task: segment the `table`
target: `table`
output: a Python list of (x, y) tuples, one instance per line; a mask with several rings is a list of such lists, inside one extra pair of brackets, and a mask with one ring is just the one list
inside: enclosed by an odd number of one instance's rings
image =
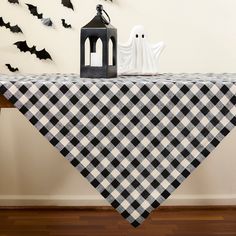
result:
[(7, 75), (0, 75), (0, 92), (10, 103), (1, 99), (2, 107), (14, 105), (39, 131), (101, 194), (117, 211), (135, 227), (139, 226), (155, 208), (162, 204), (217, 146), (236, 125), (236, 74), (165, 74), (149, 77), (142, 76), (120, 77), (116, 79), (82, 79), (75, 74)]
[(4, 96), (0, 94), (0, 109), (3, 108), (14, 108), (13, 104), (8, 101)]

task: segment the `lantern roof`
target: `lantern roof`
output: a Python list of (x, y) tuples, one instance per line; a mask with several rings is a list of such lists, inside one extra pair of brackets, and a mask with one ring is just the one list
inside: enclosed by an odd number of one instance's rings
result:
[[(93, 28), (98, 28), (105, 29), (114, 28), (110, 23), (110, 17), (108, 15), (105, 10), (104, 10), (102, 5), (97, 5), (97, 15), (87, 24), (83, 27), (82, 28), (82, 29)], [(107, 14), (108, 20), (107, 22), (107, 19), (103, 16), (102, 12), (105, 12), (106, 16)]]

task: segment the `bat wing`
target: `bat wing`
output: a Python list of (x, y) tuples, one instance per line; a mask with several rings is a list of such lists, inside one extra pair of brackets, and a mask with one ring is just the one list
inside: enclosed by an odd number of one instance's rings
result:
[(5, 27), (9, 29), (10, 29), (11, 32), (16, 33), (22, 33), (22, 31), (18, 25), (12, 26), (11, 26), (9, 22), (7, 23), (6, 24), (1, 16), (0, 18), (0, 27)]
[(9, 29), (10, 29), (10, 23), (8, 22), (9, 23), (5, 23), (2, 17), (0, 17), (0, 25), (1, 27), (5, 27)]
[(43, 18), (43, 14), (39, 14), (38, 11), (37, 7), (33, 5), (29, 4), (25, 4), (27, 5), (29, 10), (31, 14), (38, 17), (38, 19), (42, 19)]
[(5, 22), (4, 22), (2, 17), (0, 17), (0, 24), (1, 28), (3, 26), (5, 26)]
[(16, 33), (22, 33), (22, 32), (21, 28), (17, 25), (13, 26), (10, 26), (10, 28), (11, 32)]
[(17, 0), (8, 0), (9, 3), (18, 4), (19, 4), (19, 1)]
[(26, 52), (29, 51), (30, 53), (30, 49), (27, 44), (26, 41), (19, 41), (13, 44), (16, 45), (18, 49), (22, 52)]
[(65, 19), (62, 19), (62, 25), (66, 28), (72, 28), (72, 26), (71, 25), (66, 23)]
[(14, 72), (19, 71), (19, 69), (18, 68), (14, 68), (9, 64), (5, 64), (9, 70), (9, 71)]
[(72, 4), (70, 0), (62, 0), (61, 2), (63, 6), (64, 6), (73, 10), (74, 10), (73, 4)]
[(39, 60), (44, 60), (48, 59), (52, 60), (51, 55), (44, 49), (39, 51), (36, 50), (34, 54), (38, 57), (37, 58), (41, 59)]

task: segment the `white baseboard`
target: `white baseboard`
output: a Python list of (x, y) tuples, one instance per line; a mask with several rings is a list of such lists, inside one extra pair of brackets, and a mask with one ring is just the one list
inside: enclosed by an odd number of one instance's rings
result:
[(236, 205), (236, 194), (223, 194), (201, 195), (190, 195), (185, 194), (187, 195), (175, 195), (170, 197), (163, 205), (172, 206), (179, 206), (177, 205), (184, 206), (194, 206), (217, 205)]
[[(39, 206), (109, 206), (109, 204), (102, 196), (96, 195), (78, 195), (80, 196), (74, 195), (0, 195), (0, 206), (30, 206), (34, 205)], [(236, 194), (231, 194), (229, 195), (174, 195), (169, 198), (163, 205), (168, 206), (179, 206), (177, 205), (185, 206), (192, 205), (190, 206), (207, 205), (236, 205)]]
[(0, 206), (28, 206), (32, 205), (43, 206), (109, 206), (109, 204), (102, 196), (96, 195), (1, 195), (0, 198)]

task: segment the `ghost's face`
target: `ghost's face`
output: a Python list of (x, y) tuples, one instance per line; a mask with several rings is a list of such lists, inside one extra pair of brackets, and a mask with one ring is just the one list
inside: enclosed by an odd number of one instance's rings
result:
[(145, 31), (143, 26), (139, 25), (140, 26), (135, 26), (132, 31), (131, 34), (131, 36), (130, 36), (133, 41), (139, 43), (145, 42), (146, 40), (147, 35)]

